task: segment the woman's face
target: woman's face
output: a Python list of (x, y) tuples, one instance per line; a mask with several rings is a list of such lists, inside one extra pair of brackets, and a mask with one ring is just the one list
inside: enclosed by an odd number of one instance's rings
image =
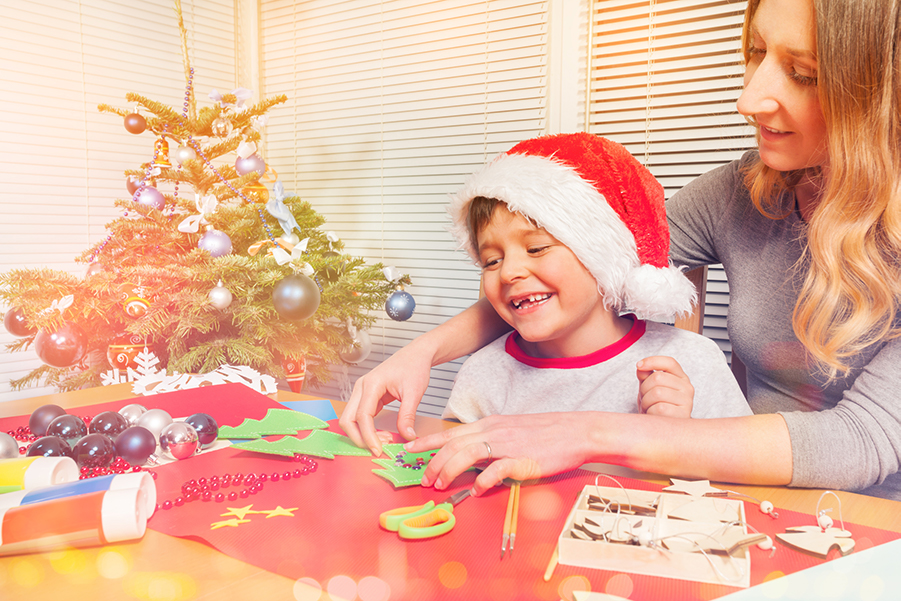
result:
[(786, 171), (824, 165), (827, 159), (826, 146), (826, 128), (817, 94), (817, 66), (814, 12), (812, 0), (761, 0), (751, 22), (750, 37), (750, 54), (744, 79), (744, 90), (736, 105), (741, 114), (754, 119), (758, 126), (760, 156), (765, 165), (777, 170)]

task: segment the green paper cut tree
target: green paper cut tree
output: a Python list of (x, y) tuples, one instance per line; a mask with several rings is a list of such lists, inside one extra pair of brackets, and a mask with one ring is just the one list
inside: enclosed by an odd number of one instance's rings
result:
[(299, 431), (328, 428), (328, 423), (314, 416), (301, 412), (288, 409), (276, 409), (270, 408), (262, 420), (256, 420), (247, 418), (239, 425), (235, 427), (224, 425), (219, 428), (218, 437), (230, 439), (258, 438), (264, 436), (282, 434), (295, 434)]
[[(424, 469), (436, 451), (428, 451), (420, 453), (411, 453), (404, 451), (402, 443), (383, 444), (383, 451), (389, 458), (378, 458), (371, 460), (383, 469), (372, 469), (373, 473), (391, 482), (396, 488), (417, 485), (421, 482)], [(398, 455), (402, 455), (402, 463), (398, 463)], [(413, 466), (419, 466), (416, 470)]]
[(270, 441), (263, 439), (259, 439), (231, 445), (236, 449), (287, 456), (298, 454), (311, 455), (323, 458), (332, 459), (337, 455), (352, 456), (370, 456), (370, 451), (358, 447), (347, 437), (330, 431), (322, 430), (313, 430), (307, 437), (300, 439), (293, 436), (286, 436), (276, 441)]
[(209, 373), (224, 364), (241, 365), (278, 377), (285, 376), (285, 364), (306, 360), (306, 380), (314, 385), (330, 380), (329, 364), (342, 364), (341, 355), (355, 347), (357, 328), (364, 330), (376, 320), (370, 312), (382, 308), (395, 287), (410, 282), (406, 275), (389, 282), (381, 264), (367, 265), (362, 258), (346, 255), (338, 236), (322, 229), (326, 221), (306, 202), (286, 192), (264, 160), (260, 133), (269, 111), (287, 100), (284, 94), (248, 104), (248, 90), (239, 88), (198, 110), (180, 7), (176, 0), (187, 84), (183, 111), (136, 93), (127, 93), (128, 110), (100, 104), (99, 111), (123, 118), (127, 129), (147, 138), (147, 162), (124, 172), (123, 197), (114, 201), (122, 215), (106, 225), (108, 234), (76, 258), (87, 265), (84, 278), (51, 269), (16, 269), (0, 275), (0, 299), (10, 307), (3, 323), (18, 338), (6, 347), (15, 353), (33, 346), (44, 364), (11, 384), (12, 389), (44, 384), (66, 391), (102, 383), (102, 375), (113, 367), (124, 369), (112, 348), (127, 342), (151, 349), (169, 373)]

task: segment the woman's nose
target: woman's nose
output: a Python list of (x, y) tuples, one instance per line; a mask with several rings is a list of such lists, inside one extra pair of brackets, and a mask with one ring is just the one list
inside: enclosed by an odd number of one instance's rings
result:
[(748, 64), (744, 79), (744, 87), (742, 93), (737, 102), (737, 109), (739, 113), (747, 117), (763, 114), (768, 114), (776, 112), (780, 105), (778, 97), (779, 93), (779, 87), (778, 74), (773, 72), (770, 63), (765, 59), (758, 64)]

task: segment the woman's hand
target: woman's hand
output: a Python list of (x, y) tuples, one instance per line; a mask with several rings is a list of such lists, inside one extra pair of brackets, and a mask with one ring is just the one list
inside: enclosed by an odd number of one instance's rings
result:
[(398, 399), (401, 403), (397, 420), (398, 432), (408, 440), (415, 438), (413, 426), (416, 409), (429, 384), (431, 356), (419, 350), (412, 343), (401, 349), (356, 381), (350, 398), (339, 420), (340, 425), (357, 446), (368, 448), (375, 457), (381, 455), (382, 443), (376, 431), (373, 418), (388, 403)]
[(694, 388), (681, 366), (674, 358), (665, 356), (652, 356), (639, 361), (636, 367), (636, 374), (640, 383), (638, 399), (639, 413), (669, 417), (690, 418), (693, 405)]
[(589, 412), (553, 413), (500, 416), (492, 416), (421, 438), (409, 443), (404, 447), (411, 452), (421, 452), (436, 448), (441, 449), (430, 461), (424, 473), (422, 483), (425, 487), (433, 485), (438, 489), (447, 488), (455, 478), (471, 466), (490, 461), (473, 484), (473, 495), (478, 496), (506, 478), (522, 481), (548, 476), (579, 467), (588, 460), (590, 443), (587, 433), (590, 425), (600, 414)]

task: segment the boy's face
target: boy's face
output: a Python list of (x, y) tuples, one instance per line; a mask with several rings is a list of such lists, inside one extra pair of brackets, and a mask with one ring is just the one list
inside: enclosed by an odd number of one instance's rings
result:
[(480, 263), (483, 267), (483, 286), (486, 297), (499, 315), (513, 327), (528, 344), (522, 347), (529, 354), (540, 357), (571, 357), (589, 354), (598, 348), (597, 328), (609, 322), (609, 312), (604, 306), (596, 281), (571, 250), (543, 229), (537, 227), (522, 216), (511, 212), (502, 204), (495, 209), (489, 223), (477, 236)]

